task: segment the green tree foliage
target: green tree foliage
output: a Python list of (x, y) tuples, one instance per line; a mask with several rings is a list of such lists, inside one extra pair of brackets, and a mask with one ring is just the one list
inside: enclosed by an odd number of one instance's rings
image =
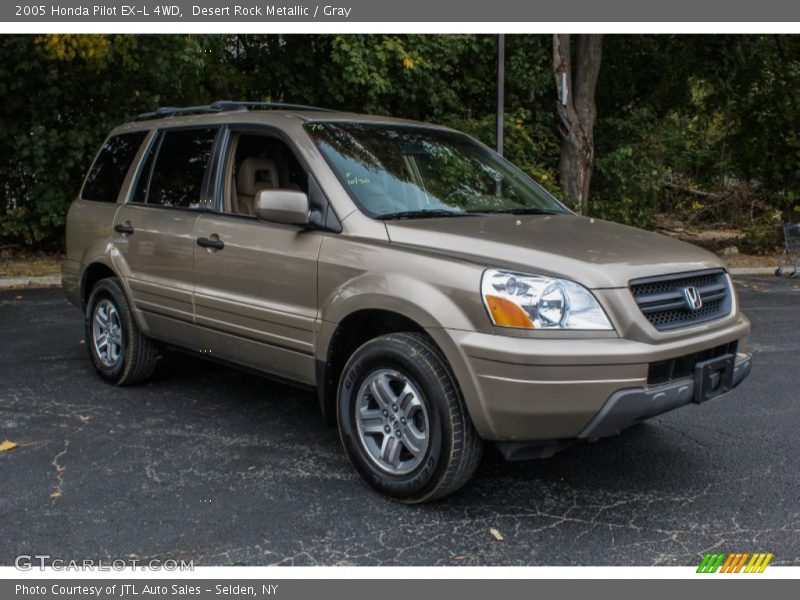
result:
[[(736, 185), (745, 192), (732, 194), (731, 211), (737, 212), (736, 198), (745, 195), (757, 199), (761, 208), (778, 208), (790, 212), (800, 202), (800, 97), (800, 38), (796, 36), (756, 35), (660, 36), (606, 36), (605, 57), (598, 88), (597, 173), (593, 189), (593, 211), (634, 223), (648, 223), (656, 206), (670, 210), (682, 201), (694, 211), (702, 210), (701, 194), (679, 195), (665, 202), (664, 181), (715, 196), (726, 195)], [(730, 220), (742, 226), (735, 213)], [(739, 218), (751, 211), (738, 211)]]
[[(495, 133), (496, 36), (349, 35), (231, 35), (209, 36), (48, 35), (44, 36), (0, 36), (0, 129), (3, 135), (0, 176), (3, 183), (0, 234), (1, 239), (53, 246), (62, 245), (65, 214), (104, 135), (127, 116), (163, 105), (200, 104), (223, 98), (296, 102), (438, 122), (466, 131), (493, 146)], [(591, 191), (590, 214), (647, 225), (655, 208), (664, 203), (664, 181), (713, 193), (733, 179), (752, 183), (769, 202), (782, 207), (797, 203), (800, 172), (800, 116), (797, 91), (800, 87), (800, 39), (796, 36), (606, 36), (597, 92), (596, 162)], [(513, 35), (506, 38), (507, 79), (505, 141), (506, 155), (556, 194), (559, 151), (550, 35)]]

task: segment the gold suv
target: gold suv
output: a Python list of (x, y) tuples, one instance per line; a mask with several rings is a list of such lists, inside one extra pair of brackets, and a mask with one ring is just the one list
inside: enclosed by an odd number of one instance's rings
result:
[(345, 450), (360, 474), (374, 488), (408, 503), (428, 501), (456, 491), (471, 477), (479, 461), (484, 440), (494, 442), (508, 459), (547, 456), (570, 441), (609, 436), (646, 418), (726, 393), (748, 376), (751, 362), (745, 348), (750, 322), (740, 313), (735, 291), (723, 263), (711, 253), (657, 234), (573, 214), (523, 172), (474, 139), (447, 128), (403, 120), (335, 112), (304, 106), (224, 101), (201, 107), (165, 108), (135, 118), (112, 131), (99, 152), (67, 219), (67, 258), (63, 266), (63, 287), (68, 298), (84, 311), (86, 346), (99, 376), (116, 386), (141, 382), (153, 372), (161, 345), (169, 345), (316, 389), (324, 418), (338, 426)]

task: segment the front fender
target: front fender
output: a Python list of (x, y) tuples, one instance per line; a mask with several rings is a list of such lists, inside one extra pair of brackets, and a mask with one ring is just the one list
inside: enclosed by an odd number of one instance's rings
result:
[[(383, 310), (398, 314), (413, 321), (424, 329), (437, 345), (450, 365), (461, 389), (467, 407), (479, 432), (485, 434), (492, 428), (486, 421), (481, 406), (477, 384), (462, 354), (449, 333), (454, 330), (492, 332), (481, 301), (476, 291), (460, 292), (441, 283), (435, 284), (417, 279), (407, 274), (389, 273), (365, 273), (347, 282), (328, 298), (321, 308), (321, 323), (317, 348), (317, 364), (322, 366), (326, 363), (331, 342), (339, 324), (348, 316), (362, 310)], [(326, 403), (325, 389), (321, 386), (323, 414), (330, 410)], [(474, 277), (479, 278), (479, 270)]]
[[(479, 326), (475, 321), (475, 306), (471, 306), (466, 310), (440, 287), (401, 273), (363, 273), (342, 285), (324, 301), (320, 308), (320, 319), (325, 322), (336, 324), (352, 313), (362, 310), (376, 309), (394, 312), (412, 320), (424, 328), (444, 328), (474, 330)], [(478, 303), (482, 319), (486, 319), (476, 290), (473, 304)]]

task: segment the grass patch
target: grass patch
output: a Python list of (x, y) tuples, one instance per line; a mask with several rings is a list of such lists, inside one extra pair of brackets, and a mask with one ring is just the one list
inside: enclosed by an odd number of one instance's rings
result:
[(65, 259), (62, 253), (32, 252), (18, 248), (2, 248), (0, 252), (0, 277), (31, 277), (60, 275), (61, 262)]

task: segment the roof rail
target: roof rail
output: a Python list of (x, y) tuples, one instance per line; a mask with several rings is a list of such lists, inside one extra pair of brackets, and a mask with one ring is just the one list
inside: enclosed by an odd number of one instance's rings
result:
[(191, 106), (189, 107), (160, 107), (153, 111), (136, 115), (128, 119), (128, 122), (132, 122), (171, 117), (184, 115), (214, 113), (219, 112), (219, 110), (210, 106)]
[(298, 104), (269, 102), (219, 100), (207, 105), (183, 107), (160, 107), (154, 111), (140, 114), (129, 118), (126, 122), (134, 122), (187, 115), (215, 113), (233, 111), (268, 110), (320, 111), (325, 112), (334, 112), (330, 109)]
[(309, 111), (333, 112), (332, 109), (306, 105), (290, 103), (251, 101), (217, 100), (209, 106), (221, 110), (286, 110)]

